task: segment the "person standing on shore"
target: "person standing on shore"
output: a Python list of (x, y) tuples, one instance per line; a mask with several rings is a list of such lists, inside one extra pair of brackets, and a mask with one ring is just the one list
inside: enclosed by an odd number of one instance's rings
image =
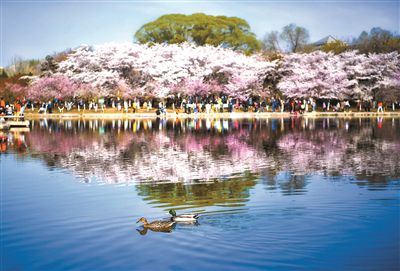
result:
[(140, 108), (140, 99), (137, 99), (136, 104), (136, 109), (139, 110)]
[(341, 104), (339, 100), (335, 108), (335, 110), (336, 112), (340, 112), (341, 106)]
[(133, 112), (134, 113), (136, 113), (136, 108), (137, 104), (135, 100), (132, 104)]
[(128, 113), (129, 107), (128, 109), (128, 104), (127, 100), (124, 100), (123, 105), (124, 105), (124, 109), (125, 113)]
[(5, 101), (3, 97), (1, 97), (0, 103), (0, 107), (4, 109), (6, 105)]
[(47, 107), (47, 111), (48, 109), (49, 114), (52, 114), (52, 110), (53, 106), (51, 101), (49, 101)]
[(64, 104), (62, 103), (60, 103), (57, 105), (59, 113), (63, 113), (64, 108)]
[(211, 105), (209, 101), (208, 100), (205, 106), (206, 110), (206, 114), (210, 114), (211, 112)]
[(365, 107), (364, 105), (365, 109), (365, 112), (370, 112), (371, 107), (371, 103), (370, 100), (366, 100), (365, 103)]
[(121, 101), (119, 97), (117, 99), (117, 111), (121, 111), (122, 110)]
[(385, 112), (383, 110), (383, 103), (384, 102), (380, 101), (377, 103), (378, 107), (377, 112), (383, 112), (381, 113)]
[(103, 97), (101, 97), (98, 101), (98, 102), (100, 106), (101, 111), (104, 112), (104, 107), (105, 101)]
[(221, 112), (222, 114), (223, 110), (223, 103), (221, 98), (220, 96), (217, 100), (217, 112)]
[(350, 106), (351, 108), (350, 103), (347, 99), (344, 103), (345, 111), (350, 111)]
[(42, 113), (46, 114), (47, 110), (47, 103), (42, 103), (41, 107), (39, 108), (38, 113)]
[(20, 112), (18, 112), (20, 117), (24, 117), (25, 107), (26, 109), (26, 104), (21, 104), (19, 111)]
[(293, 100), (292, 99), (290, 103), (291, 105), (291, 113), (294, 113), (295, 109), (295, 101)]
[(315, 112), (317, 108), (316, 99), (314, 99), (310, 98), (312, 107), (312, 111)]
[(361, 112), (362, 106), (361, 107), (361, 102), (359, 99), (355, 102), (357, 102), (357, 108), (359, 112)]
[(17, 100), (14, 105), (16, 115), (17, 114), (20, 112), (21, 108), (21, 102), (20, 104), (19, 100)]

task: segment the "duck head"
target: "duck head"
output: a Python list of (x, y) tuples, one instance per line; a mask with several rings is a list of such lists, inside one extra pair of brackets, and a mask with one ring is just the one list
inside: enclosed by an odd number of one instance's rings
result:
[(174, 209), (170, 209), (172, 210), (169, 210), (169, 214), (171, 214), (171, 216), (176, 217), (176, 211)]
[(144, 224), (148, 224), (147, 220), (143, 217), (139, 219), (136, 223), (139, 223), (140, 222)]

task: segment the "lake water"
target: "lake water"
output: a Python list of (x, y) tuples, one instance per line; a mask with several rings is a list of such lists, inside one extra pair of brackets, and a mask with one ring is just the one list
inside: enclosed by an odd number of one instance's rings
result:
[[(0, 132), (1, 161), (1, 270), (266, 270), (399, 270), (400, 263), (400, 118), (354, 118), (350, 119), (324, 118), (286, 118), (288, 119), (208, 120), (125, 120), (104, 121), (35, 120), (28, 131)], [(198, 225), (178, 225), (169, 233), (146, 231), (135, 222), (142, 216), (150, 220), (169, 218), (168, 212), (172, 207), (179, 213), (195, 212), (201, 215)]]

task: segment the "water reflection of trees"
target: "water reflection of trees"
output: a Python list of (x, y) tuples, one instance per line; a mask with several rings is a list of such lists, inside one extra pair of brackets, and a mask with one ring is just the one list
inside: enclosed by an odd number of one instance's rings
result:
[(335, 120), (335, 128), (327, 128), (326, 119), (322, 121), (322, 125), (326, 129), (312, 130), (293, 131), (282, 136), (278, 143), (279, 148), (288, 156), (291, 158), (287, 160), (287, 167), (297, 174), (301, 174), (318, 173), (329, 176), (347, 175), (362, 179), (385, 182), (388, 177), (400, 177), (400, 131), (398, 128), (398, 121), (393, 127), (390, 122), (386, 129), (377, 125), (374, 120), (369, 119), (359, 120), (356, 122)]
[(214, 180), (210, 182), (201, 182), (185, 185), (185, 183), (165, 183), (159, 184), (143, 183), (136, 186), (139, 195), (157, 207), (163, 208), (167, 210), (173, 207), (180, 206), (181, 209), (188, 208), (196, 208), (208, 206), (237, 207), (244, 206), (250, 195), (249, 190), (255, 186), (256, 182), (256, 177), (252, 174), (246, 173), (242, 176), (234, 177), (227, 180)]
[[(292, 118), (287, 119), (217, 120), (125, 120), (103, 121), (99, 120), (79, 121), (35, 121), (29, 134), (15, 133), (3, 136), (2, 153), (11, 148), (15, 152), (43, 159), (49, 166), (67, 168), (87, 181), (94, 179), (105, 182), (116, 183), (125, 183), (147, 181), (177, 181), (190, 182), (194, 180), (210, 180), (227, 177), (247, 171), (271, 176), (270, 181), (281, 172), (289, 172), (294, 176), (302, 176), (315, 173), (329, 176), (349, 175), (375, 182), (386, 182), (388, 177), (400, 177), (400, 124), (399, 119), (336, 119)], [(302, 182), (298, 180), (288, 180), (275, 186), (287, 191), (296, 190)], [(16, 148), (15, 137), (19, 140)]]

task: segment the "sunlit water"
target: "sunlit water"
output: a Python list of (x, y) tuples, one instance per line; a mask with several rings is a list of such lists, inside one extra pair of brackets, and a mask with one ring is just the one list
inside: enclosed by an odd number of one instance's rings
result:
[[(288, 119), (214, 120), (130, 120), (100, 121), (36, 120), (31, 123), (30, 131), (0, 132), (1, 161), (1, 270), (166, 270), (250, 270), (254, 269), (281, 270), (398, 270), (400, 266), (400, 122), (400, 118), (326, 119), (292, 118)], [(168, 218), (167, 212), (171, 207), (179, 212), (195, 212), (201, 214), (198, 225), (178, 225), (169, 233), (145, 231), (136, 222), (142, 215), (150, 220)]]

